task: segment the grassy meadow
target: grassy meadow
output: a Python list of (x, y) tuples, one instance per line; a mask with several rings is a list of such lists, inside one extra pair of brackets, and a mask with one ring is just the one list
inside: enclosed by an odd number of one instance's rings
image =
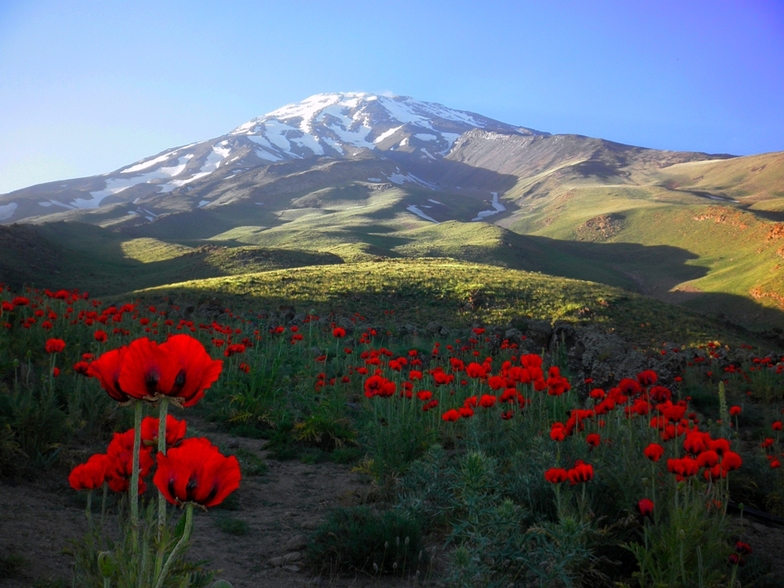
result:
[[(775, 586), (774, 563), (761, 545), (750, 546), (739, 532), (730, 504), (784, 516), (780, 414), (784, 401), (784, 356), (768, 353), (732, 333), (719, 340), (704, 317), (608, 286), (456, 261), (404, 259), (279, 270), (190, 282), (137, 292), (132, 298), (99, 300), (79, 291), (3, 291), (0, 337), (0, 476), (19, 482), (46, 472), (62, 475), (85, 459), (85, 447), (95, 447), (130, 426), (132, 409), (118, 405), (85, 370), (93, 360), (146, 337), (162, 343), (175, 334), (198, 339), (212, 358), (223, 360), (220, 376), (195, 407), (171, 410), (176, 420), (195, 415), (217, 423), (233, 435), (265, 438), (270, 459), (341, 463), (366, 479), (369, 491), (331, 512), (308, 536), (303, 561), (309, 573), (331, 578), (358, 575), (383, 586), (386, 578), (409, 585), (478, 586)], [(565, 348), (526, 349), (530, 319), (587, 321), (586, 306), (594, 322), (632, 337), (636, 332), (652, 361), (672, 356), (683, 369), (662, 379), (652, 370), (619, 375), (602, 389), (570, 373)], [(102, 577), (94, 562), (102, 540), (116, 559), (130, 557), (125, 544), (103, 536), (100, 525), (75, 553), (74, 582), (84, 587), (122, 581), (122, 570)], [(170, 574), (176, 585), (208, 585), (206, 568), (177, 564)], [(262, 456), (236, 453), (245, 475), (263, 475), (267, 469)], [(145, 241), (139, 249), (163, 263), (170, 251)], [(14, 554), (10, 575), (32, 564), (27, 555)], [(127, 499), (112, 494), (108, 506), (113, 513)], [(427, 330), (426, 320), (449, 326), (450, 331)], [(176, 521), (181, 510), (172, 506), (165, 515)], [(419, 333), (403, 327), (409, 320), (423, 328)], [(139, 404), (145, 415), (156, 415), (152, 406)], [(244, 531), (228, 528), (225, 541)], [(493, 326), (515, 327), (513, 335)]]

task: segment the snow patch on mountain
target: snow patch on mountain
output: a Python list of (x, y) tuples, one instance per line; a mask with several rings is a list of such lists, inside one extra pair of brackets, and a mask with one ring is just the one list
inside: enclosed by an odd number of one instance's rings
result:
[(120, 171), (120, 173), (135, 173), (149, 168), (157, 164), (165, 161), (171, 157), (172, 153), (171, 151), (147, 161), (137, 164)]
[(392, 135), (403, 127), (402, 125), (395, 127), (391, 128), (384, 132), (374, 139), (374, 143), (377, 144), (381, 142), (388, 137)]
[(473, 221), (480, 221), (490, 216), (506, 211), (506, 207), (499, 202), (498, 192), (492, 192), (493, 199), (491, 203), (493, 210), (483, 211), (479, 212), (476, 217), (471, 220)]
[(18, 203), (12, 202), (4, 205), (0, 205), (0, 220), (6, 220), (12, 217), (18, 207)]
[[(99, 207), (105, 198), (117, 194), (134, 186), (159, 180), (167, 180), (178, 176), (184, 172), (189, 160), (195, 156), (191, 153), (179, 157), (174, 165), (167, 167), (161, 167), (155, 170), (129, 178), (107, 178), (105, 182), (105, 189), (90, 192), (91, 198), (77, 198), (69, 204), (74, 207), (81, 209), (91, 209)], [(162, 192), (171, 191), (174, 187), (169, 188), (164, 183)], [(186, 181), (191, 181), (196, 178), (193, 177)]]
[(414, 205), (410, 205), (406, 207), (406, 209), (419, 217), (432, 222), (439, 225), (439, 222), (429, 216), (421, 210), (418, 206)]
[(389, 175), (385, 174), (386, 177), (392, 182), (396, 184), (401, 185), (407, 182), (410, 182), (429, 189), (434, 190), (439, 188), (434, 184), (421, 179), (410, 173), (404, 175), (400, 173), (394, 173)]

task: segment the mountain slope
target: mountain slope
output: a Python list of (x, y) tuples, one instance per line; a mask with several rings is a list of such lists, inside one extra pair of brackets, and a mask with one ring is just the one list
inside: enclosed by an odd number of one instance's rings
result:
[[(254, 247), (280, 251), (281, 260), (304, 248), (319, 261), (348, 262), (384, 257), (441, 256), (583, 279), (628, 288), (761, 327), (784, 324), (784, 152), (738, 157), (646, 149), (578, 135), (552, 135), (410, 98), (346, 93), (317, 95), (252, 120), (219, 137), (166, 151), (101, 176), (53, 182), (0, 196), (0, 223), (35, 223), (69, 249), (73, 244), (62, 230), (46, 230), (56, 221), (96, 225), (107, 231), (99, 237), (86, 229), (87, 240), (96, 239), (91, 258), (102, 259), (101, 247), (110, 250), (106, 277), (123, 268), (149, 285), (180, 276), (204, 277), (240, 271), (242, 264), (211, 267), (206, 250)], [(130, 269), (124, 251), (148, 248), (171, 257)], [(17, 280), (26, 275), (21, 259), (8, 258), (0, 277), (13, 274)], [(100, 288), (127, 287), (131, 280), (99, 280)], [(87, 269), (84, 259), (68, 262)], [(192, 264), (196, 256), (207, 265)]]

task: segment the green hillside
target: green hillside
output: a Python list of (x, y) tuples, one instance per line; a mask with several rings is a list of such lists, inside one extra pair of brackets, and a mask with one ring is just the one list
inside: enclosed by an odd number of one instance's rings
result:
[(216, 298), (234, 310), (252, 314), (292, 306), (299, 312), (351, 317), (359, 315), (369, 322), (392, 324), (413, 324), (424, 331), (431, 324), (454, 326), (474, 323), (524, 327), (528, 319), (598, 324), (618, 333), (639, 345), (660, 345), (664, 340), (687, 344), (698, 344), (719, 339), (728, 342), (760, 342), (749, 333), (716, 324), (703, 315), (621, 289), (589, 282), (547, 276), (542, 274), (446, 259), (395, 259), (316, 267), (307, 267), (185, 282), (135, 292), (142, 300), (159, 301), (165, 298), (182, 307), (191, 306)]

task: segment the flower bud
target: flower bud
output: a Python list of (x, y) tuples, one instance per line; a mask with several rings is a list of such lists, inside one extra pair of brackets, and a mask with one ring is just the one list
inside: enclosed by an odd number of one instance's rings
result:
[(110, 578), (114, 576), (117, 571), (117, 566), (114, 554), (110, 551), (103, 551), (98, 554), (98, 565), (101, 575), (105, 578)]

